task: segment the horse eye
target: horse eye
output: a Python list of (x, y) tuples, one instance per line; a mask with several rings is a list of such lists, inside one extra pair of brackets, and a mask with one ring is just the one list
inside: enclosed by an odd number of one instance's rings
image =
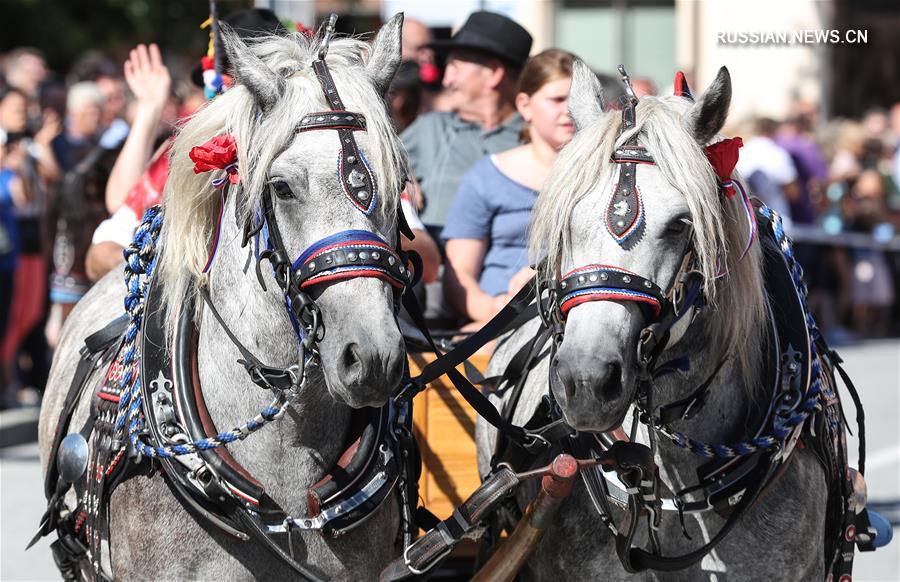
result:
[(279, 199), (285, 200), (290, 199), (294, 197), (293, 193), (290, 187), (287, 182), (281, 181), (278, 181), (270, 183), (274, 191), (274, 192)]
[(670, 222), (666, 229), (666, 234), (673, 235), (681, 235), (692, 225), (689, 219), (685, 217), (680, 217)]

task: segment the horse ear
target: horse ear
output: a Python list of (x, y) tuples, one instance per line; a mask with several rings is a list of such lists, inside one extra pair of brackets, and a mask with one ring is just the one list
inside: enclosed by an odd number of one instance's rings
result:
[(374, 40), (366, 67), (367, 73), (371, 81), (380, 95), (385, 95), (388, 89), (401, 60), (402, 27), (404, 18), (404, 13), (400, 12), (381, 28)]
[(580, 58), (575, 58), (573, 62), (572, 82), (568, 102), (568, 110), (577, 131), (586, 127), (598, 119), (603, 113), (605, 106), (602, 87), (595, 73)]
[(251, 94), (259, 107), (265, 113), (278, 101), (283, 94), (285, 87), (285, 79), (277, 74), (258, 57), (251, 50), (230, 27), (222, 23), (222, 36), (236, 84), (243, 84)]
[(727, 118), (732, 94), (731, 78), (727, 68), (723, 66), (719, 70), (716, 78), (700, 98), (693, 106), (685, 118), (686, 127), (700, 145), (705, 146), (723, 127)]

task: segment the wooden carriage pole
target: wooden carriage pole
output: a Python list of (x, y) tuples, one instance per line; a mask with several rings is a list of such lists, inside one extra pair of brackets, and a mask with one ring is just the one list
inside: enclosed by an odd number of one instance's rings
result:
[(550, 466), (550, 473), (542, 478), (541, 487), (536, 498), (531, 502), (510, 537), (497, 549), (486, 563), (473, 577), (473, 582), (511, 582), (534, 551), (544, 532), (551, 523), (561, 505), (571, 492), (578, 469), (578, 463), (571, 455), (561, 454), (556, 457)]

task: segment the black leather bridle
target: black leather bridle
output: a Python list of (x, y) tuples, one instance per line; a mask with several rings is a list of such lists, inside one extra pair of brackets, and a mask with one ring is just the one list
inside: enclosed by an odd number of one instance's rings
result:
[[(231, 334), (206, 293), (201, 293), (202, 298), (244, 356), (243, 363), (254, 382), (266, 388), (275, 387), (286, 389), (297, 382), (298, 371), (306, 369), (303, 357), (316, 355), (316, 344), (324, 338), (325, 329), (321, 311), (310, 293), (313, 287), (362, 277), (379, 278), (395, 289), (395, 310), (399, 308), (400, 297), (406, 288), (415, 284), (421, 271), (419, 259), (415, 253), (406, 253), (400, 248), (401, 234), (412, 240), (414, 236), (406, 221), (399, 203), (396, 211), (397, 227), (396, 242), (393, 246), (373, 232), (360, 230), (341, 231), (315, 242), (293, 259), (287, 249), (277, 219), (275, 209), (278, 198), (287, 197), (278, 183), (262, 193), (259, 211), (246, 219), (243, 230), (242, 247), (254, 240), (256, 251), (256, 273), (261, 286), (266, 289), (261, 267), (264, 260), (270, 263), (273, 276), (283, 295), (286, 309), (301, 348), (301, 361), (289, 369), (266, 366), (257, 359)], [(356, 142), (354, 131), (366, 131), (366, 121), (363, 114), (346, 110), (325, 60), (334, 25), (327, 27), (318, 58), (311, 64), (331, 110), (306, 114), (296, 125), (295, 133), (334, 129), (338, 134), (341, 150), (338, 164), (341, 187), (350, 202), (363, 214), (370, 215), (378, 205), (378, 186), (374, 174)], [(408, 260), (413, 263), (413, 269), (407, 269)]]
[[(665, 289), (658, 283), (618, 266), (599, 264), (590, 264), (574, 268), (559, 278), (540, 284), (549, 293), (549, 303), (541, 312), (545, 325), (552, 330), (556, 345), (561, 342), (564, 331), (564, 323), (569, 311), (577, 305), (594, 301), (634, 302), (638, 304), (646, 321), (637, 348), (639, 365), (647, 371), (665, 347), (672, 327), (693, 307), (703, 304), (702, 288), (705, 278), (695, 267), (691, 248), (689, 244), (682, 257), (680, 268)], [(626, 248), (639, 238), (645, 222), (643, 200), (636, 184), (637, 165), (655, 165), (653, 155), (638, 143), (636, 133), (614, 150), (610, 160), (619, 166), (619, 177), (606, 210), (605, 226), (617, 243)], [(620, 64), (619, 69), (626, 88), (625, 99), (619, 136), (635, 128), (637, 99), (624, 68)]]

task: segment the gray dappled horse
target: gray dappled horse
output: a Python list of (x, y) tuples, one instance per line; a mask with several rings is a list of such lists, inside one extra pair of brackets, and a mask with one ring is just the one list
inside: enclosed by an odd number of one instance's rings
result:
[[(255, 355), (266, 364), (286, 367), (297, 362), (298, 341), (285, 309), (285, 297), (268, 266), (261, 270), (265, 292), (253, 267), (253, 245), (242, 246), (244, 224), (259, 210), (262, 192), (270, 191), (289, 262), (306, 248), (338, 231), (370, 232), (393, 247), (397, 244), (398, 195), (406, 161), (385, 109), (383, 96), (400, 61), (402, 14), (383, 26), (372, 46), (354, 38), (331, 41), (326, 60), (345, 110), (364, 114), (364, 124), (353, 133), (377, 192), (377, 205), (367, 214), (347, 199), (339, 167), (342, 151), (338, 130), (296, 131), (302, 118), (312, 112), (329, 111), (330, 105), (311, 65), (320, 53), (320, 40), (296, 35), (262, 38), (248, 46), (231, 33), (225, 39), (238, 83), (202, 109), (181, 129), (173, 148), (157, 272), (165, 280), (167, 305), (174, 313), (188, 290), (204, 285), (226, 326)], [(307, 492), (343, 454), (353, 409), (385, 404), (400, 379), (405, 363), (405, 348), (395, 320), (395, 290), (379, 278), (363, 277), (314, 288), (310, 293), (319, 307), (326, 332), (318, 345), (321, 361), (282, 418), (228, 449), (235, 459), (265, 486), (266, 493), (298, 517), (307, 516)], [(238, 540), (196, 520), (184, 510), (158, 473), (129, 479), (115, 489), (110, 501), (108, 565), (118, 579), (289, 579), (298, 575), (256, 543)], [(365, 523), (338, 538), (296, 529), (288, 540), (290, 554), (321, 578), (372, 580), (397, 552), (400, 518), (396, 488)], [(210, 417), (218, 428), (238, 427), (271, 401), (271, 395), (252, 382), (238, 361), (243, 357), (199, 298), (196, 302), (197, 371)], [(44, 470), (57, 459), (48, 458), (56, 424), (85, 338), (121, 313), (125, 291), (121, 267), (102, 279), (76, 307), (63, 332), (41, 410), (40, 445)], [(215, 236), (220, 197), (208, 174), (194, 175), (189, 149), (223, 133), (235, 138), (241, 185), (231, 187), (222, 214), (217, 255), (209, 273), (202, 272)], [(83, 425), (104, 370), (95, 370), (69, 428), (73, 432)]]
[[(548, 258), (538, 277), (546, 282), (585, 265), (602, 265), (586, 272), (595, 279), (622, 275), (622, 268), (640, 276), (631, 278), (665, 290), (674, 284), (687, 248), (692, 250), (695, 268), (702, 273), (707, 306), (676, 323), (660, 362), (688, 355), (691, 368), (663, 375), (652, 382), (656, 405), (686, 398), (712, 376), (705, 407), (688, 419), (675, 422), (676, 429), (706, 443), (730, 443), (751, 440), (769, 401), (771, 388), (761, 380), (766, 367), (767, 301), (764, 286), (763, 254), (758, 244), (745, 248), (750, 227), (740, 197), (722, 197), (703, 147), (720, 140), (730, 101), (732, 81), (724, 68), (696, 103), (682, 96), (644, 97), (636, 105), (636, 124), (622, 132), (621, 112), (606, 111), (597, 77), (580, 61), (576, 63), (568, 106), (578, 132), (562, 152), (533, 212), (532, 248)], [(615, 539), (600, 518), (581, 479), (523, 570), (526, 579), (605, 580), (655, 579), (678, 580), (816, 580), (825, 576), (823, 544), (828, 492), (824, 471), (809, 448), (796, 448), (783, 472), (712, 552), (689, 568), (670, 573), (627, 573), (616, 554)], [(547, 356), (530, 372), (511, 420), (521, 426), (531, 419), (548, 389), (548, 376), (564, 420), (578, 431), (598, 434), (620, 428), (630, 433), (631, 407), (639, 396), (637, 346), (647, 320), (637, 301), (602, 300), (570, 304), (554, 367)], [(663, 511), (658, 533), (663, 556), (682, 555), (710, 541), (726, 522), (715, 510), (684, 514), (685, 537), (676, 511)], [(674, 492), (697, 483), (697, 469), (707, 461), (659, 436), (657, 462), (663, 482)], [(618, 216), (637, 220), (628, 204), (616, 200), (620, 167), (634, 172), (643, 205), (641, 223), (631, 239), (624, 241), (614, 222)], [(502, 374), (514, 354), (537, 331), (540, 321), (534, 320), (498, 345), (486, 376)], [(480, 418), (476, 430), (480, 473), (486, 476), (498, 432)], [(612, 158), (629, 144), (645, 147), (656, 163), (618, 166)], [(511, 390), (491, 397), (501, 410)], [(650, 548), (647, 536), (640, 532), (634, 544)], [(650, 438), (642, 424), (636, 440), (647, 443)], [(620, 520), (622, 510), (613, 504), (613, 519)], [(529, 499), (522, 494), (518, 500), (521, 508)]]

